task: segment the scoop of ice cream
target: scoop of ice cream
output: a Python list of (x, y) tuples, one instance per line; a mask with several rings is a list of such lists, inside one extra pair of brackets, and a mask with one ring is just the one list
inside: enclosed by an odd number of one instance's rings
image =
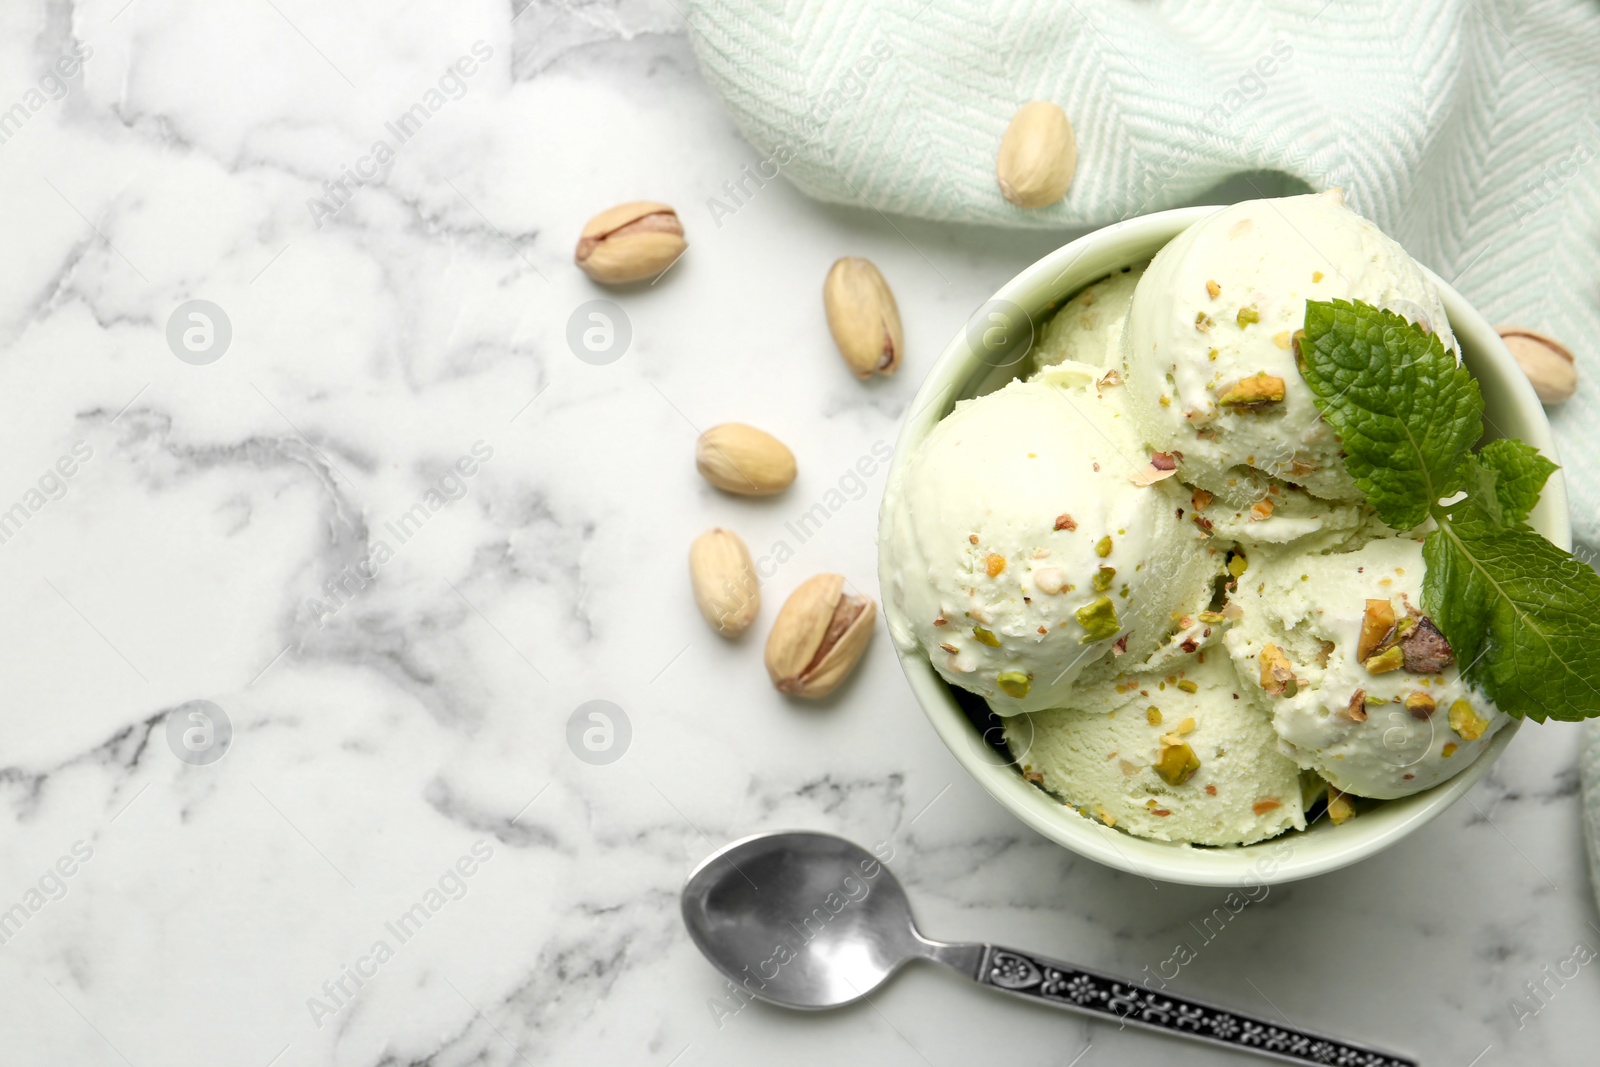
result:
[(1419, 541), (1394, 536), (1372, 541), (1356, 551), (1327, 555), (1253, 551), (1230, 601), (1239, 613), (1224, 641), (1250, 697), (1269, 710), (1287, 755), (1347, 792), (1380, 800), (1408, 795), (1446, 780), (1476, 759), (1508, 719), (1481, 690), (1465, 682), (1443, 637), (1419, 611), (1425, 566)]
[(1178, 517), (1189, 495), (1170, 478), (1150, 484), (1151, 454), (1139, 443), (1122, 408), (1120, 386), (1095, 384), (1096, 368), (1066, 363), (1035, 382), (1015, 381), (996, 392), (960, 404), (938, 424), (886, 488), (880, 532), (880, 575), (891, 633), (903, 649), (923, 651), (946, 681), (984, 696), (1001, 715), (1061, 706), (1088, 665), (1112, 655), (1135, 666), (1165, 642), (1175, 627), (1174, 617), (1205, 605), (1222, 559), (1195, 524)]
[(1439, 333), (1447, 348), (1456, 347), (1437, 291), (1402, 248), (1370, 222), (1344, 207), (1338, 190), (1329, 193), (1244, 202), (1220, 210), (1189, 227), (1160, 251), (1136, 286), (1125, 336), (1125, 364), (1130, 410), (1145, 440), (1157, 450), (1182, 453), (1181, 477), (1240, 509), (1264, 499), (1274, 483), (1293, 483), (1320, 497), (1345, 502), (1360, 496), (1343, 463), (1338, 440), (1321, 419), (1310, 390), (1297, 370), (1292, 340), (1304, 323), (1307, 300), (1358, 300), (1396, 312)]
[(1192, 494), (1197, 520), (1218, 538), (1237, 542), (1245, 546), (1294, 544), (1298, 551), (1313, 551), (1346, 546), (1347, 542), (1359, 543), (1371, 537), (1391, 534), (1366, 505), (1350, 502), (1337, 502), (1315, 497), (1305, 491), (1275, 481), (1268, 485), (1264, 496), (1247, 504), (1230, 503), (1228, 499), (1201, 489)]
[(1054, 710), (1006, 719), (1006, 737), (1011, 753), (1028, 778), (1088, 816), (1141, 837), (1213, 845), (1246, 844), (1305, 827), (1300, 770), (1281, 753), (1267, 713), (1246, 698), (1228, 656), (1213, 648), (1203, 662), (1193, 654), (1161, 675), (1130, 675), (1083, 693), (1084, 710)]
[(1135, 287), (1148, 264), (1141, 263), (1113, 274), (1085, 288), (1069, 300), (1041, 329), (1033, 350), (1035, 364), (1041, 368), (1073, 361), (1099, 367), (1120, 367), (1122, 358), (1122, 337)]

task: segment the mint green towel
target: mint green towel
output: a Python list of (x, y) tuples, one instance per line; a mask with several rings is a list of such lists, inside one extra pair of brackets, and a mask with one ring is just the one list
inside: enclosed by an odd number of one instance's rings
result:
[[(1600, 546), (1600, 125), (1600, 5), (1590, 0), (1451, 0), (1230, 2), (1226, 0), (973, 0), (688, 0), (689, 36), (708, 81), (719, 91), (757, 154), (751, 169), (785, 176), (814, 198), (925, 218), (1018, 227), (1068, 228), (1099, 224), (1192, 201), (1231, 175), (1276, 170), (1318, 189), (1343, 185), (1353, 204), (1454, 285), (1494, 322), (1536, 328), (1565, 342), (1580, 359), (1580, 394), (1552, 414), (1567, 475), (1579, 543)], [(994, 178), (995, 149), (1014, 110), (1032, 98), (1060, 103), (1075, 125), (1079, 156), (1077, 175), (1064, 202), (1030, 213), (1003, 201)]]

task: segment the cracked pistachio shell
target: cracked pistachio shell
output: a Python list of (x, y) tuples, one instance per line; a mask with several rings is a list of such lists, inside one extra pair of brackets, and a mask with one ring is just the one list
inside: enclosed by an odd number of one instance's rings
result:
[(1053, 102), (1035, 101), (1023, 105), (1014, 115), (1003, 136), (997, 158), (996, 170), (999, 186), (1005, 199), (1024, 208), (1045, 207), (1062, 199), (1071, 183), (1076, 167), (1076, 145), (1073, 129), (1064, 111)]
[(1541, 402), (1548, 405), (1558, 404), (1570, 398), (1577, 389), (1577, 372), (1574, 356), (1564, 345), (1545, 335), (1519, 327), (1501, 326), (1497, 331), (1530, 382)]
[(876, 607), (870, 599), (845, 593), (843, 576), (835, 574), (818, 574), (800, 585), (784, 604), (774, 622), (764, 654), (769, 677), (780, 692), (804, 698), (819, 698), (828, 695), (849, 675), (863, 655), (873, 631)]
[(896, 301), (885, 279), (873, 263), (861, 257), (845, 257), (836, 261), (829, 270), (823, 289), (825, 312), (832, 337), (846, 363), (858, 378), (867, 379), (874, 375), (892, 375), (899, 368), (904, 346), (903, 332)]
[(682, 225), (673, 207), (659, 202), (639, 201), (618, 205), (595, 216), (585, 225), (575, 250), (575, 263), (591, 278), (603, 284), (621, 284), (653, 278), (670, 266), (687, 248)]
[(798, 469), (793, 454), (781, 441), (766, 432), (742, 423), (725, 423), (708, 429), (698, 439), (696, 447), (696, 466), (703, 477), (717, 488), (733, 494), (755, 496), (771, 495), (782, 491), (794, 481)]
[(702, 615), (717, 633), (732, 638), (744, 633), (754, 621), (760, 609), (759, 585), (751, 556), (743, 540), (733, 531), (718, 527), (702, 533), (691, 545), (689, 557), (691, 583), (697, 605)]

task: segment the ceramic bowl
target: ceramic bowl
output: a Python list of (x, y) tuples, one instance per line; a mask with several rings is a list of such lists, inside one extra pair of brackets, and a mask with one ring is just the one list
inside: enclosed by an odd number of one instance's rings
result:
[[(1479, 759), (1451, 780), (1407, 798), (1387, 801), (1337, 827), (1323, 819), (1309, 829), (1252, 845), (1220, 848), (1164, 843), (1134, 837), (1076, 813), (1025, 780), (1015, 765), (986, 739), (924, 655), (900, 651), (901, 663), (915, 696), (932, 725), (960, 763), (1003, 806), (1035, 830), (1063, 846), (1106, 865), (1159, 881), (1220, 886), (1281, 883), (1335, 870), (1392, 846), (1443, 812), (1484, 775), (1516, 735), (1518, 721), (1502, 729)], [(946, 348), (922, 384), (899, 435), (893, 467), (906, 463), (933, 427), (958, 401), (995, 388), (1027, 369), (1025, 354), (1035, 329), (1078, 290), (1116, 270), (1147, 260), (1179, 232), (1217, 208), (1195, 207), (1160, 212), (1108, 226), (1060, 248), (1027, 268), (1000, 289)], [(1481, 384), (1491, 436), (1517, 436), (1557, 460), (1550, 428), (1532, 388), (1490, 324), (1449, 285), (1431, 273), (1469, 368)], [(1565, 484), (1559, 471), (1551, 479), (1530, 522), (1555, 545), (1571, 548)]]

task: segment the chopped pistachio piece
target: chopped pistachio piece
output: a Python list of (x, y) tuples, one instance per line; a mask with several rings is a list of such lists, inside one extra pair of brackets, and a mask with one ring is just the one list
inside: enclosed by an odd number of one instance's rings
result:
[(1481, 738), (1489, 725), (1489, 719), (1478, 716), (1471, 704), (1465, 699), (1457, 699), (1451, 706), (1448, 713), (1448, 721), (1451, 729), (1465, 741), (1472, 741)]
[(1413, 718), (1427, 720), (1437, 708), (1437, 703), (1431, 695), (1421, 690), (1416, 690), (1407, 695), (1404, 699), (1404, 705)]
[[(1275, 644), (1267, 643), (1262, 649), (1258, 657), (1260, 672), (1259, 682), (1262, 688), (1271, 695), (1280, 695), (1288, 692), (1290, 685), (1295, 683), (1291, 662), (1281, 648)], [(1295, 692), (1299, 689), (1296, 683)], [(1289, 691), (1290, 697), (1295, 694)]]
[(1095, 590), (1103, 592), (1110, 587), (1115, 577), (1116, 572), (1115, 568), (1101, 565), (1093, 578), (1093, 585)]
[(996, 678), (997, 685), (1007, 695), (1017, 699), (1021, 699), (1027, 696), (1031, 688), (1031, 675), (1021, 671), (1012, 670), (999, 673)]
[(1086, 632), (1079, 643), (1087, 643), (1106, 639), (1116, 634), (1120, 627), (1115, 606), (1109, 597), (1102, 595), (1075, 612), (1075, 617)]
[(1328, 794), (1327, 813), (1331, 822), (1336, 825), (1341, 824), (1356, 814), (1354, 806), (1347, 794), (1329, 783), (1327, 790)]
[(1105, 558), (1109, 556), (1113, 547), (1113, 542), (1110, 535), (1104, 535), (1095, 546), (1096, 555), (1101, 558)]
[(1358, 687), (1349, 699), (1346, 711), (1347, 717), (1356, 722), (1365, 722), (1368, 717), (1366, 710), (1366, 695), (1364, 689)]
[(1166, 745), (1155, 765), (1155, 769), (1162, 779), (1170, 785), (1177, 786), (1187, 781), (1200, 769), (1201, 763), (1189, 744), (1181, 742), (1175, 745)]
[(1236, 578), (1242, 576), (1248, 566), (1248, 562), (1245, 556), (1241, 553), (1236, 551), (1231, 553), (1227, 563), (1227, 569), (1229, 574)]
[(1366, 599), (1356, 656), (1363, 663), (1387, 643), (1396, 626), (1395, 613), (1392, 602), (1386, 599)]
[(1282, 402), (1286, 394), (1285, 379), (1262, 372), (1258, 373), (1238, 381), (1226, 387), (1218, 397), (1218, 403), (1239, 410), (1260, 410), (1272, 404)]
[(1194, 694), (1198, 692), (1198, 685), (1193, 680), (1183, 679), (1177, 682), (1177, 688), (1185, 693)]
[(1256, 323), (1260, 321), (1260, 315), (1258, 310), (1253, 306), (1246, 306), (1240, 308), (1236, 316), (1236, 323), (1242, 329), (1248, 325)]
[(1161, 725), (1163, 721), (1163, 717), (1159, 708), (1155, 706), (1151, 706), (1147, 708), (1146, 714), (1147, 722), (1151, 725)]
[(1412, 625), (1403, 631), (1398, 643), (1403, 653), (1403, 665), (1410, 674), (1437, 674), (1455, 662), (1455, 654), (1448, 641), (1427, 616), (1420, 615), (1411, 621)]
[(994, 633), (983, 627), (979, 626), (973, 628), (973, 635), (975, 640), (982, 644), (992, 647), (999, 647), (1001, 643), (999, 639)]
[(1390, 647), (1383, 652), (1372, 656), (1363, 661), (1368, 672), (1372, 674), (1382, 674), (1398, 669), (1403, 665), (1404, 659), (1402, 650), (1397, 644)]

